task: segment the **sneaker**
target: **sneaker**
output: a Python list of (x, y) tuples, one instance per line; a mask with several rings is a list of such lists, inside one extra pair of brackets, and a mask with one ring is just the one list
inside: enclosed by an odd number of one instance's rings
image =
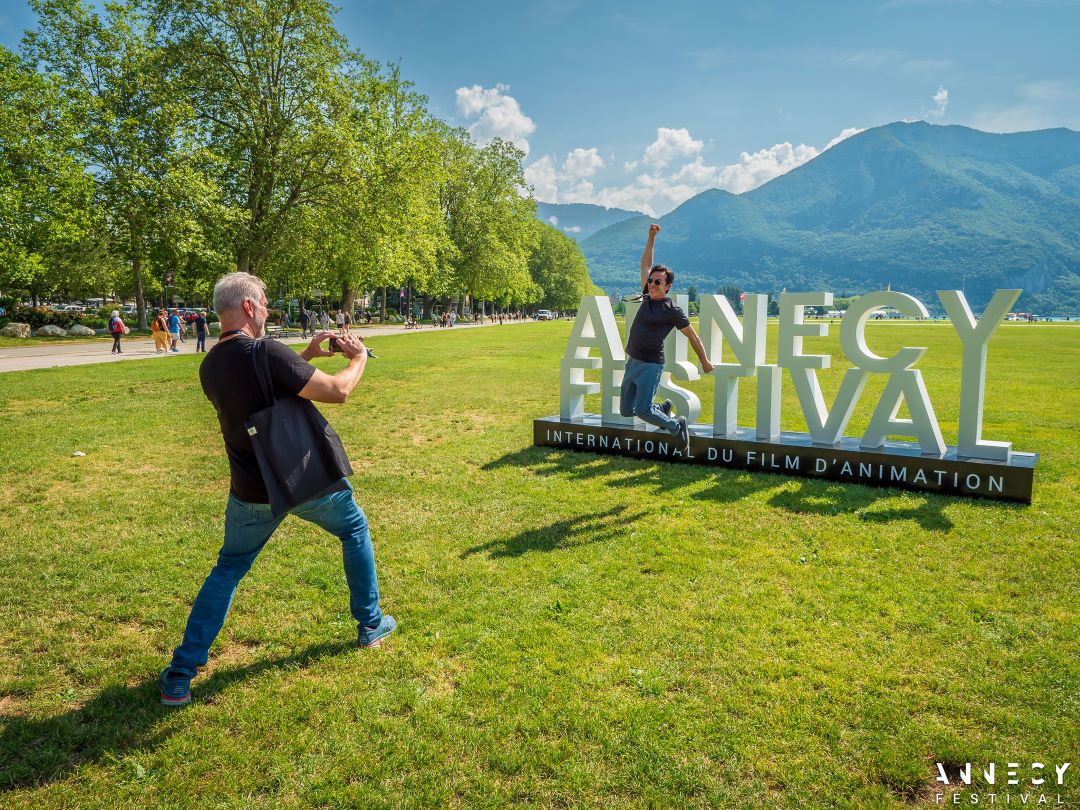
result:
[(173, 348), (169, 351), (176, 353), (179, 353), (179, 349), (177, 348)]
[(678, 421), (679, 425), (675, 435), (684, 453), (688, 453), (689, 449), (689, 442), (690, 436), (687, 421), (684, 416), (679, 416)]
[(385, 638), (395, 630), (397, 626), (397, 622), (392, 616), (384, 614), (378, 626), (374, 627), (360, 627), (358, 634), (357, 646), (364, 648), (375, 648), (381, 646)]
[(184, 706), (191, 701), (190, 680), (188, 676), (167, 669), (161, 673), (159, 679), (160, 701), (162, 705), (174, 707)]
[(673, 407), (673, 403), (670, 399), (666, 399), (660, 406), (660, 409), (665, 415), (670, 417)]

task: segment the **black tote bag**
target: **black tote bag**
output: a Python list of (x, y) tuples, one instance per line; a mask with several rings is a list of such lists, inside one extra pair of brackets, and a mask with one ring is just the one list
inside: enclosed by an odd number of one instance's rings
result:
[(313, 404), (297, 396), (276, 400), (269, 363), (269, 353), (259, 340), (252, 343), (252, 358), (261, 389), (270, 406), (251, 415), (245, 423), (268, 494), (272, 514), (276, 517), (284, 514), (296, 506), (345, 487), (342, 480), (353, 472), (339, 436)]

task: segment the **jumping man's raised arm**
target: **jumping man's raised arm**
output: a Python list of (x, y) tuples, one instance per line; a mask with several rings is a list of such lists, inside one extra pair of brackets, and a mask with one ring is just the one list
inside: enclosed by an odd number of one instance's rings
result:
[(649, 227), (649, 231), (645, 247), (642, 256), (640, 266), (641, 284), (642, 288), (646, 285), (649, 272), (653, 264), (653, 259), (654, 243), (656, 235), (661, 229), (658, 224), (652, 223)]

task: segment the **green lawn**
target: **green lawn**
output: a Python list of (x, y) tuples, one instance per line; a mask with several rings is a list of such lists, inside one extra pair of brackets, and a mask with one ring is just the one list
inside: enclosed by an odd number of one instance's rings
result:
[[(571, 327), (569, 321), (380, 337), (372, 342), (379, 355), (346, 406), (324, 406), (352, 456), (358, 497), (371, 522), (385, 606), (402, 627), (382, 651), (356, 651), (337, 540), (294, 518), (283, 525), (242, 585), (189, 708), (171, 711), (157, 704), (156, 677), (180, 638), (189, 607), (220, 545), (228, 472), (216, 419), (197, 382), (199, 356), (0, 374), (0, 807), (308, 807), (934, 806), (936, 761), (958, 765), (1014, 762), (1046, 764), (1048, 801), (1080, 802), (1080, 761), (1057, 789), (1050, 764), (1080, 760), (1080, 569), (1077, 548), (1080, 472), (1080, 327), (1006, 324), (990, 343), (984, 436), (1040, 453), (1032, 506), (922, 495), (891, 490), (532, 448), (532, 419), (558, 411), (558, 361)], [(949, 325), (870, 325), (873, 347), (930, 346), (920, 365), (948, 442), (955, 443), (960, 345)], [(833, 331), (829, 340), (807, 340), (806, 351), (829, 346), (836, 356), (821, 380), (829, 402), (846, 367)], [(874, 380), (847, 432), (861, 435), (884, 380)], [(785, 380), (784, 429), (803, 429), (790, 381)], [(744, 385), (741, 424), (752, 420), (752, 385)], [(705, 384), (696, 382), (705, 418), (712, 414)]]

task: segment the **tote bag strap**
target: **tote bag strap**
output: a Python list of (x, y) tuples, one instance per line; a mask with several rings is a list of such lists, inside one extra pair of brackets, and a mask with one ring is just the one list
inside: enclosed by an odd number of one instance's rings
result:
[(251, 352), (256, 374), (260, 387), (268, 406), (276, 405), (276, 398), (274, 394), (271, 373), (269, 363), (269, 354), (261, 340), (253, 340)]

